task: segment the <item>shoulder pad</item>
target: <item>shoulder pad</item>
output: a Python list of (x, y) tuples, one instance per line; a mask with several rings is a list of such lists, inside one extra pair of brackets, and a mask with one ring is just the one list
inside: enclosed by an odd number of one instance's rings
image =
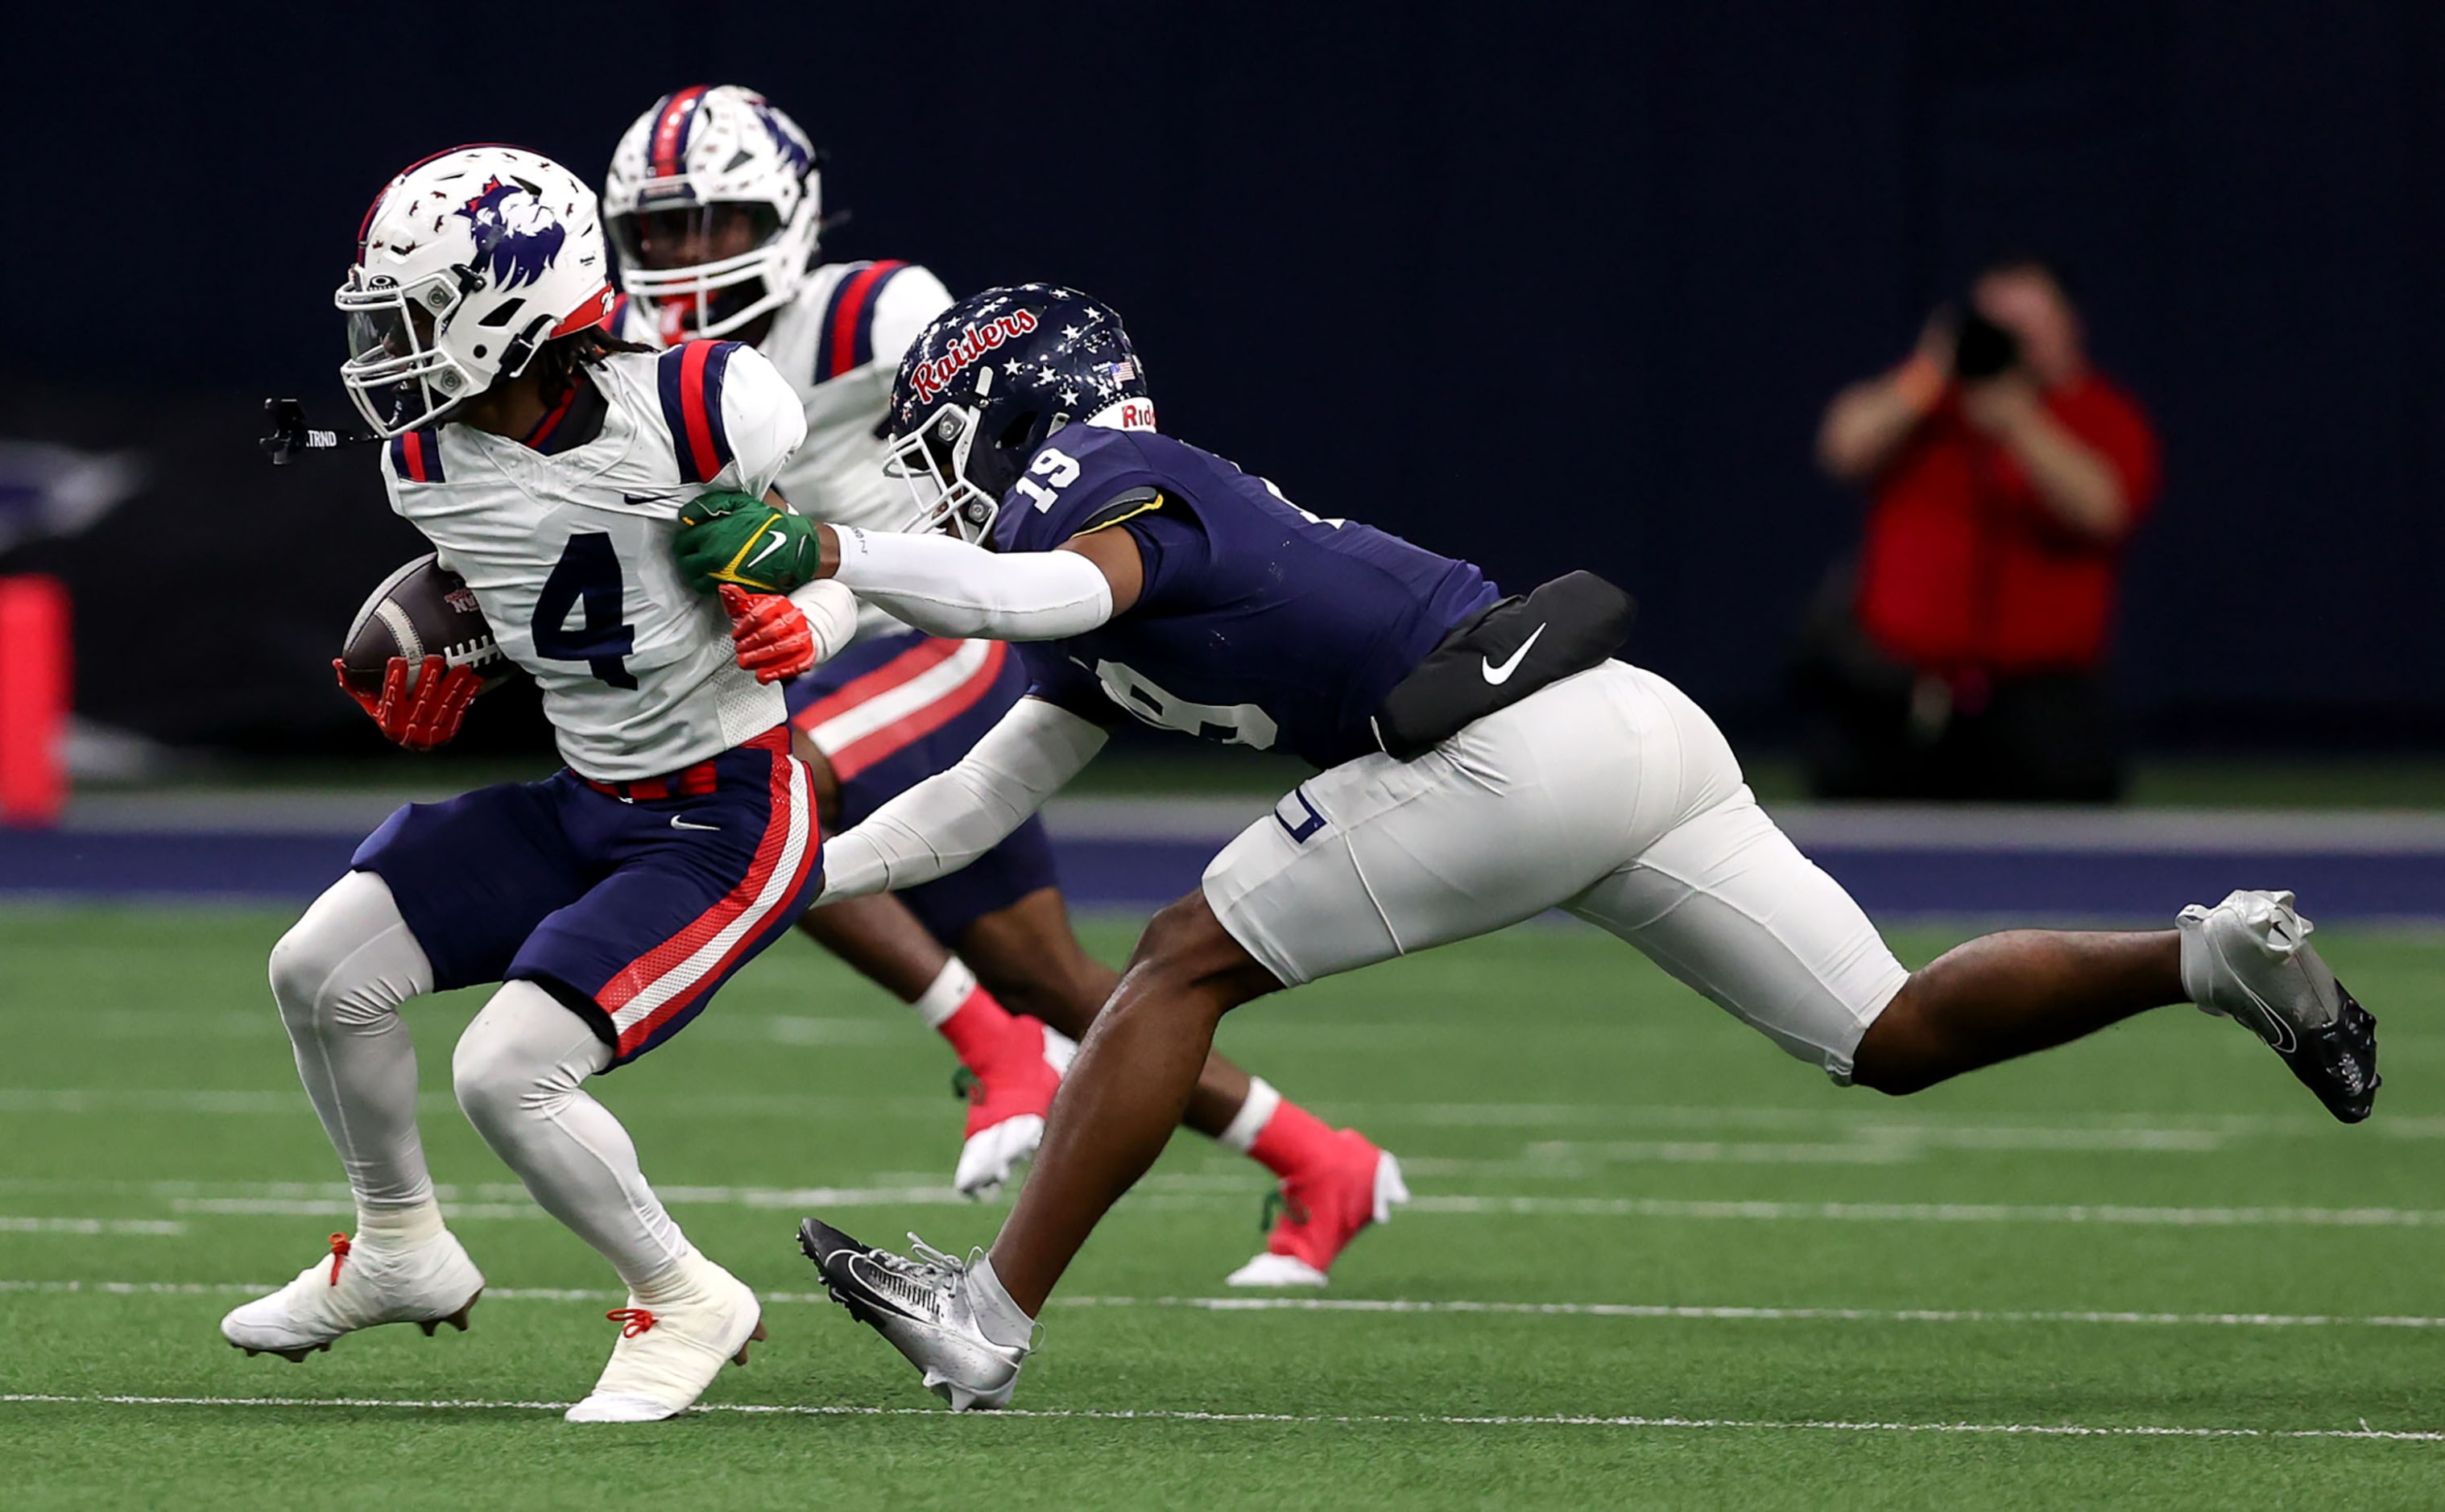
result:
[(658, 360), (658, 383), (661, 402), (682, 481), (701, 483), (711, 481), (733, 460), (734, 453), (722, 416), (721, 392), (728, 364), (740, 344), (731, 342), (691, 341), (663, 352)]
[(817, 330), (812, 380), (819, 383), (840, 376), (874, 362), (872, 331), (876, 308), (884, 288), (911, 264), (898, 260), (881, 260), (845, 270), (825, 302)]
[(423, 483), (445, 481), (439, 454), (438, 427), (405, 432), (390, 439), (386, 446), (387, 460), (394, 476), (401, 481)]

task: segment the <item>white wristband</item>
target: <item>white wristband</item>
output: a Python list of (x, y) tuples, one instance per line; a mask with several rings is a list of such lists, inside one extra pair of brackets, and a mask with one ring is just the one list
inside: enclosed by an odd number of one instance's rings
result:
[(858, 600), (847, 587), (833, 580), (822, 580), (802, 586), (788, 596), (807, 620), (814, 642), (817, 663), (829, 660), (847, 647), (857, 632)]

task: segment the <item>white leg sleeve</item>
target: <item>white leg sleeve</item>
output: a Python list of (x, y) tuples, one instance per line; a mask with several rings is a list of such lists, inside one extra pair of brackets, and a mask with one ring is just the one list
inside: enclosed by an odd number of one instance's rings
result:
[(536, 1202), (607, 1258), (632, 1290), (643, 1290), (692, 1252), (683, 1236), (644, 1180), (632, 1141), (617, 1118), (581, 1088), (584, 1079), (608, 1066), (613, 1054), (579, 1017), (532, 982), (511, 981), (498, 990), (464, 1033), (454, 1055), (454, 1083), (461, 1110), (495, 1152), (515, 1171)]
[(433, 990), (427, 957), (401, 917), (386, 883), (371, 872), (354, 871), (328, 888), (274, 947), (270, 961), (271, 981), (302, 1081), (344, 1167), (361, 1211), (420, 1207), (433, 1202), (432, 1188), (416, 1126), (417, 1065), (409, 1032), (397, 1009), (408, 999)]
[(1566, 905), (1569, 911), (1624, 939), (1679, 980), (1761, 1032), (1794, 1055), (1818, 1063), (1839, 1084), (1848, 1085), (1857, 1043), (1909, 977), (1873, 924), (1841, 886), (1800, 851), (1742, 786), (1731, 797), (1680, 823), (1634, 860)]

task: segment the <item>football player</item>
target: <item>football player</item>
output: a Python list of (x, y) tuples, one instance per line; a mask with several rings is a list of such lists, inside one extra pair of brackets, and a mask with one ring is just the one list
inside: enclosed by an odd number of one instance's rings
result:
[(1123, 715), (1210, 740), (1293, 751), (1320, 768), (1210, 862), (1201, 888), (1157, 914), (1064, 1082), (1032, 1178), (986, 1258), (964, 1265), (925, 1248), (911, 1260), (867, 1247), (812, 1218), (800, 1237), (834, 1296), (887, 1337), (956, 1408), (1008, 1401), (1047, 1297), (1098, 1220), (1158, 1154), (1222, 1013), (1264, 994), (1563, 908), (1607, 930), (1833, 1079), (1899, 1094), (2082, 1036), (2143, 1010), (2189, 1000), (2243, 1020), (2345, 1122), (2367, 1116), (2377, 1086), (2374, 1023), (2320, 961), (2288, 893), (2237, 892), (2156, 932), (1991, 934), (1910, 973), (1838, 884), (1805, 859), (1757, 805), (1725, 739), (1703, 711), (1662, 678), (1611, 658), (1627, 632), (1628, 600), (1585, 572), (1506, 600), (1477, 568), (1348, 520), (1317, 517), (1223, 459), (1158, 433), (1141, 365), (1113, 310), (1068, 289), (1033, 285), (980, 293), (944, 313), (902, 363), (892, 400), (893, 464), (952, 537), (761, 522), (743, 510), (683, 530), (678, 548), (693, 574), (753, 527), (807, 543), (819, 570), (924, 629), (1024, 641), (1032, 691), (950, 772), (916, 786), (827, 846), (827, 897), (911, 886), (992, 845), (1089, 761)]
[[(417, 1130), (417, 1064), (401, 1007), (420, 994), (500, 983), (457, 1044), (451, 1073), (460, 1109), (539, 1204), (606, 1257), (628, 1289), (608, 1364), (569, 1421), (644, 1421), (680, 1412), (763, 1331), (756, 1296), (688, 1241), (644, 1180), (629, 1135), (584, 1083), (642, 1056), (684, 1028), (728, 978), (791, 926), (818, 886), (818, 838), (811, 775), (790, 753), (783, 695), (738, 665), (725, 607), (683, 588), (669, 553), (681, 504), (710, 487), (765, 496), (805, 432), (798, 399), (763, 355), (736, 342), (690, 342), (660, 354), (606, 334), (614, 298), (595, 195), (564, 166), (513, 147), (479, 145), (429, 158), (392, 179), (364, 217), (354, 263), (335, 296), (351, 336), (342, 380), (380, 437), (389, 501), (467, 582), (505, 655), (537, 681), (567, 768), (545, 781), (492, 787), (393, 813), (272, 951), (270, 977), (299, 1072), (355, 1194), (357, 1225), (285, 1288), (233, 1310), (220, 1325), (231, 1345), (299, 1360), (355, 1330), (394, 1321), (463, 1327), (486, 1282), (438, 1207)], [(388, 737), (420, 750), (453, 737), (479, 675), (433, 657), (391, 660), (380, 695), (357, 695)], [(813, 640), (845, 644), (856, 607), (836, 587), (823, 599), (800, 593)]]
[[(925, 268), (896, 261), (819, 263), (820, 158), (798, 124), (757, 94), (737, 85), (696, 86), (663, 96), (624, 134), (608, 172), (604, 208), (634, 328), (664, 343), (712, 335), (752, 344), (789, 380), (804, 408), (808, 439), (779, 475), (780, 491), (800, 513), (869, 530), (904, 530), (914, 518), (906, 487), (885, 474), (887, 411), (901, 355), (951, 301)], [(954, 1182), (973, 1196), (992, 1191), (1037, 1146), (1061, 1066), (1117, 980), (1073, 936), (1041, 821), (1031, 815), (961, 868), (899, 892), (847, 900), (808, 912), (801, 928), (908, 1005), (950, 1042), (973, 1078), (966, 1136)], [(1000, 641), (933, 637), (868, 607), (854, 647), (785, 682), (797, 753), (812, 771), (827, 830), (860, 822), (910, 785), (952, 766), (1027, 688), (1021, 659)], [(1354, 1130), (1334, 1129), (1219, 1055), (1208, 1056), (1184, 1121), (1262, 1162), (1281, 1182), (1286, 1199), (1264, 1251), (1229, 1278), (1237, 1285), (1323, 1284), (1333, 1260), (1360, 1229), (1406, 1197), (1395, 1160)], [(778, 597), (757, 601), (756, 611), (785, 622), (795, 610)], [(756, 663), (769, 676), (797, 670), (787, 658)], [(730, 581), (755, 583), (753, 551)]]

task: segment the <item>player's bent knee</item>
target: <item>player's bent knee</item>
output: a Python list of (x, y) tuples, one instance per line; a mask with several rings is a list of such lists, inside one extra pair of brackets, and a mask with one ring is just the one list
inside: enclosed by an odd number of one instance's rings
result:
[(270, 984), (284, 1022), (294, 1030), (312, 1026), (323, 1017), (321, 991), (337, 963), (327, 941), (311, 926), (310, 917), (294, 925), (273, 945), (269, 963)]
[(459, 1038), (453, 1054), (453, 1086), (460, 1110), (480, 1131), (490, 1131), (569, 1095), (591, 1071), (600, 1069), (590, 1030), (545, 989), (524, 980), (504, 983)]
[(1924, 1091), (1948, 1077), (1931, 1073), (1923, 1068), (1874, 1065), (1863, 1059), (1854, 1069), (1851, 1084), (1892, 1096), (1906, 1096)]
[(508, 1043), (497, 1036), (479, 1036), (473, 1024), (453, 1050), (453, 1090), (461, 1111), (480, 1131), (513, 1117), (522, 1098), (533, 1081), (532, 1062), (524, 1062)]
[(1911, 1095), (1950, 1078), (1955, 1069), (1932, 1047), (1904, 989), (1869, 1026), (1855, 1052), (1850, 1079), (1853, 1085), (1894, 1096)]
[(330, 1023), (364, 1023), (393, 1010), (406, 998), (430, 988), (430, 967), (407, 932), (385, 883), (372, 873), (352, 871), (329, 887), (275, 943), (269, 960), (269, 980), (285, 1024), (293, 1032), (316, 1030)]
[(1167, 905), (1150, 920), (1132, 955), (1122, 992), (1115, 1000), (1137, 996), (1140, 977), (1147, 976), (1148, 989), (1214, 999), (1222, 1011), (1283, 985), (1222, 926), (1201, 889)]

